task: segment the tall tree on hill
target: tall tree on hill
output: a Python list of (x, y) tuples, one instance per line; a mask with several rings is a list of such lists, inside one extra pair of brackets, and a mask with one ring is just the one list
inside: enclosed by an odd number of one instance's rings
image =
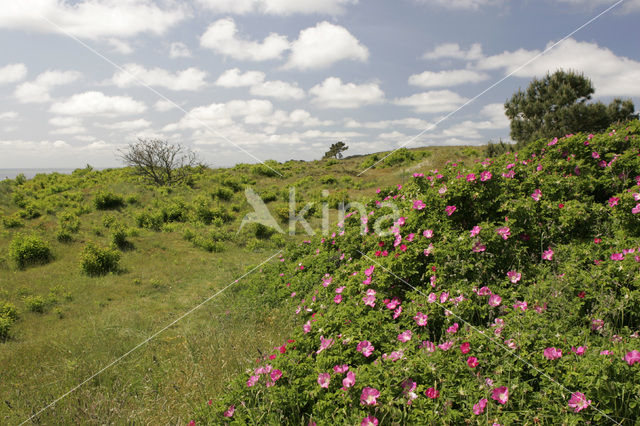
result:
[(518, 90), (505, 104), (505, 111), (507, 116), (511, 121), (511, 138), (520, 145), (542, 138), (560, 137), (566, 134), (580, 132), (596, 132), (605, 130), (612, 123), (636, 118), (634, 103), (630, 100), (615, 99), (607, 106), (601, 102), (587, 103), (595, 91), (590, 79), (581, 74), (559, 70), (552, 74), (548, 74), (542, 79), (533, 78), (526, 91)]
[(343, 152), (349, 149), (348, 148), (344, 142), (340, 141), (339, 142), (332, 144), (327, 152), (324, 154), (323, 159), (333, 158), (337, 158), (338, 159), (343, 157), (342, 152)]

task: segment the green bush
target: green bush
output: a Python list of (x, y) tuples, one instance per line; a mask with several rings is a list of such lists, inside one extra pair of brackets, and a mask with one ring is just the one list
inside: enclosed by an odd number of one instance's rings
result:
[(116, 209), (125, 206), (124, 198), (120, 195), (105, 191), (100, 191), (94, 199), (94, 205), (97, 210), (103, 210)]
[(228, 201), (232, 199), (234, 192), (232, 189), (227, 188), (220, 186), (215, 189), (211, 194), (212, 198), (216, 198), (223, 201)]
[(64, 211), (66, 212), (61, 213), (59, 217), (59, 225), (61, 229), (70, 233), (75, 233), (79, 231), (80, 223), (78, 216), (72, 212), (68, 211)]
[(111, 241), (112, 239), (112, 245), (121, 250), (126, 250), (132, 248), (132, 243), (127, 240), (128, 233), (126, 228), (121, 225), (116, 225), (113, 230)]
[(120, 258), (120, 253), (113, 249), (100, 247), (92, 243), (88, 243), (82, 251), (80, 259), (80, 266), (83, 273), (90, 276), (97, 276), (104, 275), (110, 272), (117, 272)]
[(31, 264), (44, 264), (49, 262), (52, 257), (50, 249), (47, 243), (40, 238), (34, 235), (27, 235), (19, 234), (14, 237), (9, 246), (9, 256), (16, 264), (18, 268), (22, 269)]
[(2, 223), (4, 228), (8, 229), (12, 229), (22, 227), (24, 226), (24, 224), (21, 220), (14, 216), (6, 216), (2, 218)]
[(13, 321), (15, 321), (18, 319), (18, 315), (16, 307), (12, 304), (7, 302), (0, 302), (0, 318), (7, 318)]
[(29, 311), (37, 313), (45, 313), (48, 307), (47, 301), (41, 296), (27, 296), (24, 300), (26, 306)]
[(154, 212), (156, 213), (148, 212), (140, 212), (135, 215), (135, 220), (138, 227), (141, 228), (150, 229), (156, 231), (160, 231), (164, 222), (162, 212)]

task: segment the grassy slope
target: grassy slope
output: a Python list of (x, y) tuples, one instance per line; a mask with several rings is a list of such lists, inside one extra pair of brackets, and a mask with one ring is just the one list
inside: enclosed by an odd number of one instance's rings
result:
[[(24, 228), (0, 229), (0, 300), (15, 304), (21, 317), (13, 326), (10, 339), (0, 345), (0, 375), (3, 385), (0, 390), (0, 423), (11, 424), (22, 421), (238, 277), (250, 266), (259, 263), (278, 250), (273, 243), (261, 242), (255, 251), (247, 249), (243, 235), (227, 243), (223, 253), (208, 253), (183, 239), (180, 231), (187, 226), (202, 234), (214, 228), (191, 221), (185, 224), (171, 224), (162, 232), (135, 228), (134, 214), (156, 203), (180, 199), (188, 203), (199, 195), (207, 195), (223, 175), (256, 182), (252, 185), (258, 192), (294, 185), (305, 177), (312, 177), (296, 187), (306, 200), (312, 192), (320, 192), (319, 177), (333, 174), (338, 182), (323, 186), (332, 191), (346, 188), (352, 200), (372, 195), (375, 187), (399, 183), (417, 167), (421, 170), (440, 167), (449, 159), (471, 159), (481, 151), (455, 147), (429, 148), (430, 157), (388, 168), (376, 168), (357, 178), (365, 157), (349, 158), (327, 167), (323, 162), (289, 162), (283, 178), (268, 178), (252, 174), (249, 166), (239, 165), (235, 169), (206, 171), (196, 180), (194, 188), (180, 188), (169, 193), (144, 186), (121, 170), (89, 173), (88, 177), (40, 176), (22, 186), (31, 190), (43, 214), (40, 218), (23, 220)], [(214, 396), (231, 377), (262, 351), (268, 350), (288, 332), (288, 327), (277, 326), (279, 312), (253, 307), (250, 298), (224, 293), (73, 393), (37, 418), (42, 424), (93, 423), (184, 423), (205, 395)], [(112, 229), (104, 227), (105, 215), (135, 231), (129, 238), (135, 249), (122, 253), (122, 273), (90, 278), (81, 274), (78, 260), (82, 249), (89, 240), (108, 246)], [(50, 243), (55, 259), (51, 263), (18, 271), (7, 256), (9, 243), (17, 232), (38, 234)], [(68, 245), (54, 240), (64, 195), (78, 192), (89, 212), (80, 216), (80, 231)], [(139, 202), (114, 211), (96, 211), (91, 202), (99, 190), (137, 196)], [(211, 203), (230, 209), (234, 218), (223, 230), (233, 235), (248, 206), (241, 191), (231, 201)], [(0, 212), (2, 217), (14, 216), (19, 209), (12, 200), (16, 186), (4, 182), (0, 187)], [(50, 296), (57, 300), (43, 314), (29, 312), (23, 299), (33, 295)], [(70, 184), (68, 189), (46, 197), (46, 192), (53, 184)], [(282, 200), (269, 204), (271, 209), (286, 205)]]

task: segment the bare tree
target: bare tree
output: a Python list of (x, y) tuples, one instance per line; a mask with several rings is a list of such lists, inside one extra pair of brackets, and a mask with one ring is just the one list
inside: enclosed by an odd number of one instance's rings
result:
[(134, 168), (136, 173), (147, 178), (157, 185), (171, 185), (183, 182), (190, 174), (192, 168), (200, 164), (196, 154), (190, 150), (179, 144), (172, 144), (165, 140), (157, 139), (149, 139), (139, 138), (137, 142), (129, 145), (126, 151), (119, 151), (122, 159), (126, 165)]

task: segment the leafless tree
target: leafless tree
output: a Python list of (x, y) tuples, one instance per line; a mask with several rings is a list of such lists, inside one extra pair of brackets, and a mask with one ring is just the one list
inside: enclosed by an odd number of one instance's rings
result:
[(137, 142), (129, 145), (128, 149), (119, 151), (121, 157), (126, 165), (134, 168), (136, 173), (147, 178), (158, 186), (178, 184), (187, 179), (194, 167), (200, 165), (197, 155), (192, 151), (179, 144), (172, 144), (165, 140), (157, 139), (149, 139), (139, 138)]

